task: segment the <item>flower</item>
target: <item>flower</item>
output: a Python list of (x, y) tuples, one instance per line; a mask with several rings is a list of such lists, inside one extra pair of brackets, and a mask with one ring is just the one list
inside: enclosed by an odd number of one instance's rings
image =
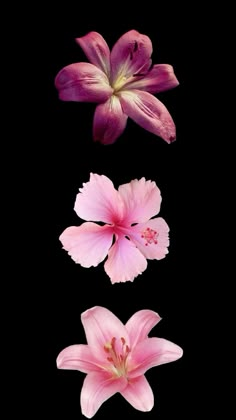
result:
[(165, 339), (154, 337), (148, 338), (149, 331), (162, 319), (158, 314), (150, 310), (140, 310), (131, 317), (125, 325), (111, 312), (103, 307), (96, 306), (82, 313), (81, 318), (88, 344), (74, 345), (67, 347), (61, 351), (57, 358), (57, 368), (62, 369), (78, 370), (87, 374), (81, 392), (81, 408), (84, 415), (89, 418), (93, 417), (101, 405), (114, 394), (118, 392), (136, 409), (142, 411), (150, 411), (154, 404), (154, 398), (152, 390), (144, 374), (150, 368), (179, 359), (183, 355), (183, 350), (175, 344)]
[(60, 99), (64, 101), (93, 102), (100, 104), (96, 107), (93, 124), (93, 136), (95, 141), (99, 141), (104, 144), (110, 144), (115, 142), (125, 129), (128, 116), (143, 128), (163, 138), (166, 142), (170, 143), (175, 140), (175, 125), (166, 107), (156, 98), (152, 94), (176, 87), (179, 83), (174, 73), (172, 66), (165, 64), (153, 65), (151, 60), (152, 48), (151, 40), (146, 36), (132, 29), (120, 37), (110, 52), (108, 45), (101, 35), (96, 32), (91, 32), (75, 40), (83, 50), (90, 63), (82, 62), (69, 65), (63, 68), (57, 75), (55, 79), (55, 85), (59, 92)]
[[(104, 268), (112, 283), (132, 281), (147, 268), (147, 259), (163, 259), (168, 252), (169, 240), (168, 236), (169, 228), (166, 222), (161, 217), (150, 219), (159, 212), (161, 200), (160, 190), (153, 181), (147, 181), (143, 178), (133, 180), (129, 183), (121, 185), (117, 191), (114, 187), (112, 181), (107, 176), (90, 173), (90, 182), (84, 183), (77, 195), (74, 208), (78, 216), (87, 221), (80, 226), (71, 226), (64, 230), (59, 239), (74, 261), (84, 267), (96, 266), (108, 256)], [(89, 221), (105, 222), (103, 226)]]

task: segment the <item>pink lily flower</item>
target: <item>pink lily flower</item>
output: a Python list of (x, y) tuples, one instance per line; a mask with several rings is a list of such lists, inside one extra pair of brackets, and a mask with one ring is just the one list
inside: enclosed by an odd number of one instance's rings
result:
[[(160, 190), (153, 181), (147, 181), (143, 178), (133, 180), (129, 183), (121, 185), (117, 191), (114, 187), (112, 181), (105, 176), (91, 173), (89, 182), (83, 184), (83, 188), (79, 189), (76, 199), (74, 209), (79, 217), (87, 221), (80, 226), (71, 226), (64, 230), (59, 239), (74, 261), (84, 267), (96, 266), (108, 256), (104, 268), (112, 283), (132, 281), (147, 268), (147, 259), (163, 259), (168, 252), (169, 240), (168, 236), (169, 228), (166, 222), (161, 217), (150, 219), (159, 212), (161, 201)], [(89, 221), (105, 222), (103, 226)]]
[(82, 389), (80, 398), (82, 413), (88, 418), (93, 417), (102, 404), (113, 395), (118, 392), (136, 409), (142, 411), (150, 411), (154, 404), (154, 396), (151, 388), (144, 374), (149, 369), (156, 366), (174, 361), (182, 357), (183, 351), (179, 346), (165, 339), (154, 337), (148, 338), (149, 331), (162, 319), (158, 314), (150, 310), (140, 310), (131, 317), (125, 325), (111, 312), (105, 308), (97, 306), (82, 313), (81, 318), (88, 344), (74, 345), (65, 348), (57, 357), (57, 367), (61, 369), (78, 370), (87, 374)]
[(175, 140), (176, 136), (174, 123), (166, 107), (156, 98), (152, 94), (167, 90), (176, 87), (179, 83), (174, 73), (172, 66), (167, 64), (152, 65), (151, 57), (152, 51), (152, 43), (148, 37), (132, 29), (120, 37), (110, 52), (108, 45), (101, 35), (96, 32), (91, 32), (75, 40), (83, 50), (90, 63), (82, 62), (69, 65), (63, 68), (57, 75), (55, 79), (55, 85), (59, 92), (59, 98), (64, 101), (93, 102), (100, 104), (96, 107), (93, 124), (93, 140), (106, 144), (113, 144), (125, 129), (128, 116), (145, 129), (162, 138), (169, 143)]

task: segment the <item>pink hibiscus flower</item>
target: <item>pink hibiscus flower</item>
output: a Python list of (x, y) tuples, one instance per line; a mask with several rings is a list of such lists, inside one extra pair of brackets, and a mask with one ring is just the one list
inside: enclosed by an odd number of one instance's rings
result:
[[(108, 256), (104, 268), (112, 283), (132, 281), (147, 268), (147, 259), (163, 259), (168, 252), (169, 239), (168, 237), (169, 227), (161, 217), (150, 219), (159, 212), (161, 201), (160, 191), (154, 182), (145, 180), (145, 178), (133, 180), (129, 183), (121, 185), (117, 192), (110, 179), (105, 176), (91, 173), (89, 182), (83, 184), (76, 198), (74, 209), (79, 217), (87, 221), (80, 226), (70, 226), (61, 235), (59, 239), (74, 261), (84, 267), (96, 266)], [(89, 221), (105, 222), (103, 226)]]
[(78, 370), (87, 374), (81, 392), (81, 408), (84, 415), (89, 418), (93, 417), (101, 405), (114, 394), (118, 392), (136, 409), (142, 411), (150, 411), (154, 404), (154, 398), (152, 390), (144, 374), (150, 368), (179, 359), (183, 355), (183, 350), (175, 344), (165, 339), (154, 337), (148, 338), (149, 331), (162, 319), (158, 314), (150, 310), (142, 310), (135, 313), (125, 325), (111, 312), (105, 308), (97, 306), (82, 313), (81, 318), (85, 332), (88, 345), (73, 345), (66, 348), (57, 356), (57, 368), (62, 369)]
[(76, 39), (91, 63), (82, 62), (69, 65), (63, 68), (57, 75), (55, 79), (55, 85), (59, 92), (60, 99), (65, 101), (94, 102), (99, 104), (95, 112), (93, 126), (93, 136), (95, 141), (99, 141), (104, 144), (111, 144), (120, 136), (125, 129), (128, 116), (143, 128), (161, 137), (169, 143), (175, 140), (176, 135), (174, 122), (165, 106), (156, 98), (152, 94), (176, 87), (179, 83), (174, 73), (172, 66), (167, 64), (153, 65), (151, 60), (152, 48), (151, 40), (133, 29), (123, 35), (116, 43), (110, 52), (108, 45), (101, 35), (96, 32), (91, 32), (83, 37)]

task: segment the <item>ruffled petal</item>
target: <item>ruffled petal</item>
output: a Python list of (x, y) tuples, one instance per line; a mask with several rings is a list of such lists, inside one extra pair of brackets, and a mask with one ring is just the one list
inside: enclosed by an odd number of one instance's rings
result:
[(146, 412), (152, 410), (154, 403), (154, 396), (151, 388), (147, 380), (143, 374), (142, 376), (129, 380), (128, 385), (121, 393), (121, 394), (135, 409)]
[(76, 38), (76, 42), (80, 45), (87, 57), (90, 62), (101, 69), (109, 78), (110, 72), (110, 51), (108, 46), (104, 38), (98, 33), (93, 31), (80, 38)]
[(74, 345), (67, 347), (60, 352), (58, 356), (56, 361), (58, 369), (78, 370), (85, 373), (97, 371), (101, 371), (101, 367), (99, 366), (100, 362), (95, 356), (91, 350), (88, 345)]
[(127, 322), (125, 326), (129, 335), (131, 348), (132, 348), (139, 342), (147, 338), (148, 335), (151, 330), (161, 319), (161, 318), (156, 312), (149, 310), (141, 310), (137, 312), (127, 321)]

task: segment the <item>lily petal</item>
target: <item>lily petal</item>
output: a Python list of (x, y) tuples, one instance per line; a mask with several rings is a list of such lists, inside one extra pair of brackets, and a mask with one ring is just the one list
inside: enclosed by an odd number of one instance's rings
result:
[(127, 322), (125, 326), (129, 335), (131, 348), (132, 348), (139, 342), (147, 338), (148, 335), (151, 330), (161, 319), (161, 318), (156, 312), (149, 310), (141, 310), (137, 312), (127, 321)]
[(121, 394), (135, 409), (146, 412), (152, 410), (154, 403), (154, 396), (151, 388), (147, 380), (143, 374), (142, 376), (129, 380), (128, 385), (121, 393)]
[(89, 373), (85, 378), (81, 393), (81, 404), (82, 414), (88, 418), (93, 417), (102, 404), (109, 398), (115, 394), (115, 393), (120, 392), (127, 386), (127, 380), (123, 377), (113, 379), (111, 376), (105, 373), (100, 373), (97, 372), (93, 373)]
[(93, 31), (80, 38), (76, 38), (76, 42), (80, 45), (87, 57), (90, 62), (101, 69), (109, 78), (110, 70), (110, 51), (108, 46), (104, 38), (98, 33)]
[(112, 95), (106, 102), (97, 106), (95, 112), (94, 118), (93, 133), (94, 140), (102, 143), (103, 144), (111, 144), (115, 142), (117, 138), (121, 135), (124, 130), (126, 126), (127, 120), (127, 115), (123, 113), (119, 99), (116, 96)]
[(107, 77), (99, 68), (89, 63), (76, 63), (64, 67), (57, 75), (55, 79), (55, 85), (59, 92), (59, 98), (64, 101), (95, 102), (99, 103), (104, 102), (111, 96), (113, 90), (109, 84)]
[(101, 367), (99, 365), (99, 361), (94, 355), (88, 345), (72, 345), (67, 347), (60, 352), (58, 356), (56, 361), (58, 369), (78, 370), (85, 373), (97, 371), (101, 371)]
[(108, 253), (108, 258), (104, 265), (104, 268), (112, 283), (131, 281), (140, 274), (147, 268), (147, 262), (144, 257), (132, 242), (124, 237), (120, 237), (110, 249)]
[(97, 266), (107, 256), (109, 248), (111, 247), (112, 243), (113, 234), (111, 229), (107, 226), (100, 226), (94, 223), (88, 222), (77, 227), (73, 226), (69, 227), (63, 232), (59, 238), (62, 243), (64, 248), (76, 263), (78, 263), (84, 267)]
[(123, 110), (126, 114), (138, 124), (145, 129), (159, 136), (164, 139), (168, 143), (172, 142), (176, 139), (175, 125), (170, 114), (164, 104), (148, 92), (144, 92), (137, 90), (131, 90), (129, 91), (123, 91), (119, 92), (119, 96)]
[(113, 224), (117, 223), (121, 220), (123, 213), (123, 203), (117, 190), (116, 191), (113, 184), (110, 179), (103, 175), (99, 175), (91, 173), (89, 182), (83, 184), (83, 188), (80, 188), (76, 198), (74, 209), (79, 217), (85, 220), (101, 221), (105, 223), (109, 223)]

